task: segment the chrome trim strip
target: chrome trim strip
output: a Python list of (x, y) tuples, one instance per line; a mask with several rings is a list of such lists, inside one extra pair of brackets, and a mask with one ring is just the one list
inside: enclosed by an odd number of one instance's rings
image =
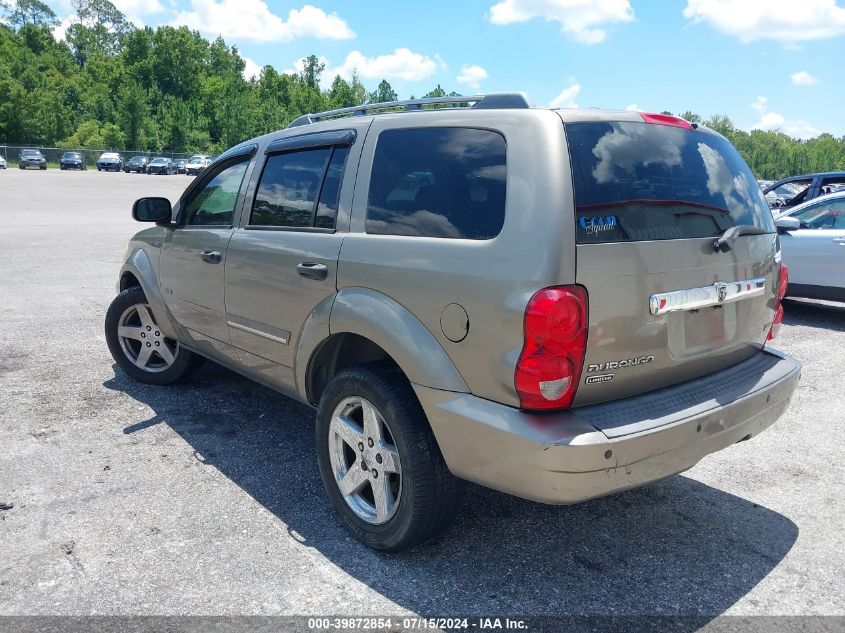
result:
[(659, 316), (670, 312), (691, 310), (720, 305), (759, 296), (765, 294), (765, 277), (731, 282), (717, 282), (710, 286), (686, 289), (669, 292), (653, 294), (649, 299), (649, 308), (652, 315)]
[(227, 320), (228, 325), (233, 328), (264, 338), (268, 339), (281, 344), (288, 345), (288, 338), (274, 335), (264, 331), (259, 330), (231, 320)]

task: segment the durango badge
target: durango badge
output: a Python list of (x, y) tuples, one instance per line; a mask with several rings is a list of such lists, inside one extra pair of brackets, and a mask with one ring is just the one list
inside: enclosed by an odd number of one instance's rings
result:
[(618, 369), (636, 366), (644, 364), (650, 363), (654, 360), (654, 356), (648, 355), (630, 359), (626, 359), (618, 361), (610, 361), (603, 363), (595, 364), (591, 364), (588, 366), (587, 373), (591, 373)]

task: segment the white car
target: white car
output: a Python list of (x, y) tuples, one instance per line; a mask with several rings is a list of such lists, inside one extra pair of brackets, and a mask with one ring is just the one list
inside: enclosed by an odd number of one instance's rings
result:
[(0, 155), (0, 169), (6, 169), (7, 164), (6, 161), (5, 157), (2, 155)]
[(775, 222), (780, 233), (780, 242), (783, 260), (788, 267), (789, 283), (787, 296), (840, 301), (845, 301), (845, 192), (838, 192), (811, 200), (775, 217)]
[(188, 161), (186, 165), (186, 174), (191, 175), (198, 175), (211, 163), (210, 158), (206, 155), (193, 155)]

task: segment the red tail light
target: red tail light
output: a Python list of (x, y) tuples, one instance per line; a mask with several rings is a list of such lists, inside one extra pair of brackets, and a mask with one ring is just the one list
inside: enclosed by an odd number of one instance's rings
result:
[(778, 335), (783, 319), (784, 313), (782, 303), (786, 293), (788, 285), (788, 268), (785, 264), (781, 263), (778, 279), (778, 283), (775, 308), (775, 314), (767, 340), (772, 340)]
[(517, 364), (515, 374), (515, 386), (522, 408), (537, 410), (559, 409), (571, 406), (580, 380), (587, 340), (588, 294), (582, 286), (571, 285), (546, 288), (535, 293), (526, 307), (524, 321), (524, 345)]
[(676, 127), (692, 130), (692, 126), (689, 122), (682, 118), (670, 115), (644, 113), (640, 113), (645, 123), (652, 124)]

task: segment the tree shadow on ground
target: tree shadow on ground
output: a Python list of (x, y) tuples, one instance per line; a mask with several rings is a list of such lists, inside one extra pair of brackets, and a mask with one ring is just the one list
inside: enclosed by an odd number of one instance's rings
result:
[[(294, 537), (323, 554), (330, 562), (400, 606), (420, 614), (492, 614), (561, 616), (574, 614), (696, 616), (705, 620), (723, 613), (770, 573), (789, 551), (797, 537), (798, 527), (780, 514), (681, 475), (644, 488), (574, 506), (544, 506), (468, 484), (462, 511), (454, 526), (440, 540), (401, 554), (379, 554), (354, 541), (340, 525), (324, 494), (313, 449), (313, 410), (209, 362), (186, 386), (158, 387), (135, 383), (115, 367), (116, 376), (105, 383), (106, 388), (121, 391), (154, 410), (152, 419), (125, 427), (125, 433), (141, 433), (152, 424), (165, 423), (193, 447), (202, 462), (217, 469), (280, 519)], [(698, 618), (685, 628), (690, 631), (702, 625)]]

